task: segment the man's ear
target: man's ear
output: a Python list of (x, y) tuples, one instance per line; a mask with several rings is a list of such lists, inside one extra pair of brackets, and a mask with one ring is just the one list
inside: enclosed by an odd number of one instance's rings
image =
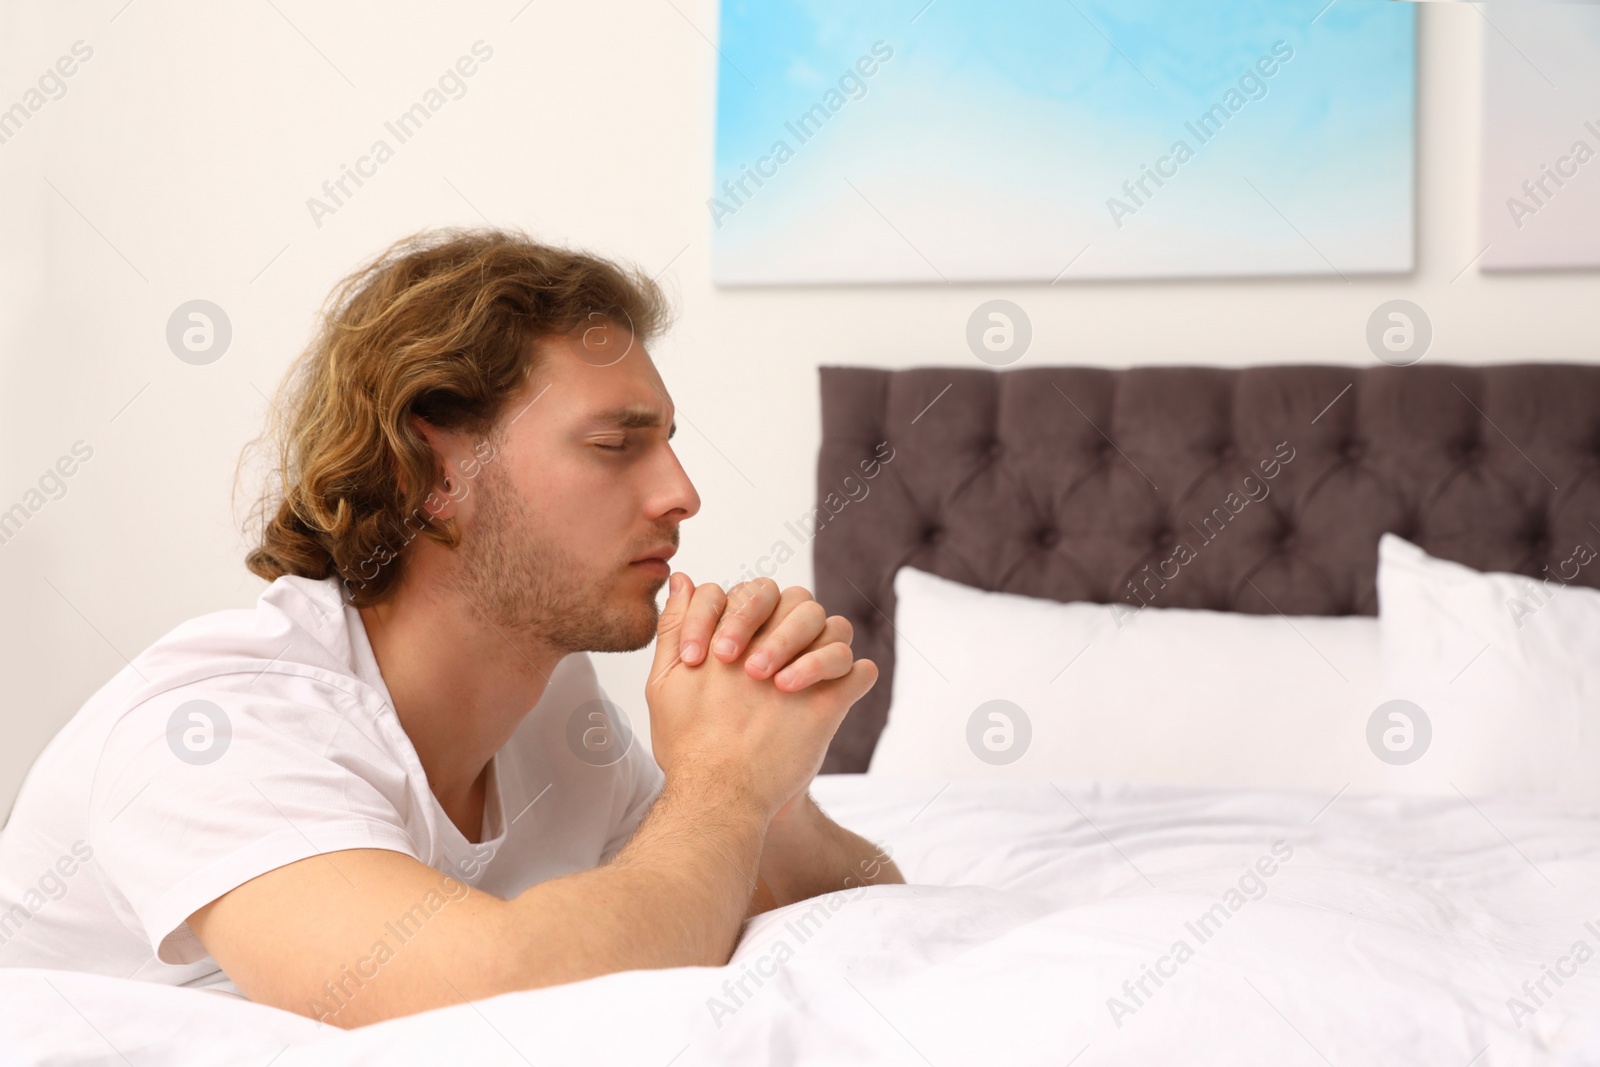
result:
[(454, 516), (455, 505), (465, 498), (468, 491), (467, 480), (451, 470), (457, 460), (456, 453), (465, 450), (471, 455), (461, 436), (439, 428), (414, 412), (407, 415), (413, 430), (422, 437), (434, 454), (436, 462), (434, 482), (430, 485), (425, 508), (436, 518), (445, 519)]

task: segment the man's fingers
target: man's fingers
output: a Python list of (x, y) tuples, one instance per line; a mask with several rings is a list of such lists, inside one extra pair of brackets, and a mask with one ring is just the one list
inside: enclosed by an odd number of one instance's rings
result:
[(853, 639), (851, 624), (841, 616), (827, 616), (822, 606), (814, 600), (797, 605), (774, 629), (756, 636), (745, 664), (747, 673), (754, 678), (772, 677), (805, 654), (836, 642), (842, 642), (847, 648)]
[(867, 694), (878, 680), (879, 672), (876, 663), (869, 659), (855, 659), (849, 675), (840, 681), (849, 695), (849, 701), (852, 705)]
[(694, 590), (685, 615), (680, 643), (681, 657), (684, 662), (691, 665), (697, 664), (704, 659), (713, 627), (722, 616), (728, 601), (727, 594), (715, 583), (705, 583)]
[(657, 679), (678, 660), (681, 650), (682, 625), (688, 608), (693, 587), (691, 579), (684, 572), (672, 573), (669, 580), (669, 595), (659, 616), (657, 638), (652, 675), (652, 680)]
[(871, 659), (855, 659), (846, 676), (821, 683), (812, 690), (813, 700), (825, 697), (821, 705), (830, 712), (835, 729), (848, 713), (851, 707), (872, 688), (878, 677), (878, 668)]
[[(770, 578), (759, 578), (736, 586), (730, 592), (727, 612), (722, 617), (711, 640), (712, 653), (724, 662), (733, 662), (746, 650), (752, 636), (770, 620), (778, 623), (798, 599), (794, 594), (799, 587), (780, 593), (777, 583)], [(808, 600), (809, 593), (799, 590)]]
[(807, 652), (779, 672), (774, 679), (774, 683), (779, 689), (790, 692), (798, 691), (818, 682), (842, 678), (849, 674), (854, 661), (850, 648), (842, 643), (834, 642), (816, 650)]

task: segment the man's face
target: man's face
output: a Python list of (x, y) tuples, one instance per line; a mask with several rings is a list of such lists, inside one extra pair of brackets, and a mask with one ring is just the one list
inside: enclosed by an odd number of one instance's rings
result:
[[(510, 637), (535, 638), (560, 651), (632, 651), (654, 638), (659, 610), (655, 598), (669, 575), (665, 564), (634, 562), (678, 542), (678, 524), (698, 512), (701, 500), (671, 448), (674, 409), (650, 357), (626, 329), (604, 325), (542, 340), (539, 367), (521, 394), (508, 403), (492, 460), (454, 492), (462, 535), (453, 579), (478, 610)], [(452, 461), (451, 482), (462, 482), (461, 467)]]

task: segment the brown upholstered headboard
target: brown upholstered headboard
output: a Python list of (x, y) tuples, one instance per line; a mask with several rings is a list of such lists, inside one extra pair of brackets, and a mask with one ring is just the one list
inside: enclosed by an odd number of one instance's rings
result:
[[(818, 528), (813, 541), (816, 597), (855, 625), (855, 651), (880, 666), (880, 681), (845, 719), (823, 768), (829, 772), (865, 771), (888, 711), (894, 670), (894, 573), (904, 564), (984, 589), (1069, 600), (1285, 614), (1376, 614), (1376, 550), (1381, 532), (1394, 531), (1436, 555), (1483, 569), (1539, 576), (1546, 565), (1556, 572), (1580, 542), (1600, 549), (1600, 364), (1515, 364), (1472, 367), (1424, 364), (1405, 368), (1328, 366), (970, 369), (822, 367), (822, 442), (818, 464)], [(1580, 567), (1574, 582), (1600, 587), (1600, 562)]]

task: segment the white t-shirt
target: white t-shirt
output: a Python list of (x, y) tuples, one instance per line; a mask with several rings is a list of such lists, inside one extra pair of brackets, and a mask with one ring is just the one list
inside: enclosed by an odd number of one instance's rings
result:
[(604, 697), (587, 654), (570, 654), (553, 671), (543, 696), (491, 762), (481, 843), (469, 843), (441, 808), (392, 706), (358, 611), (340, 601), (336, 581), (281, 577), (264, 590), (253, 610), (222, 611), (183, 623), (150, 647), (92, 697), (44, 750), (28, 775), (0, 840), (0, 966), (66, 969), (238, 992), (185, 923), (192, 912), (259, 874), (313, 855), (356, 847), (396, 850), (480, 890), (508, 899), (537, 882), (598, 865), (625, 845), (665, 779), (639, 741), (601, 715)]

